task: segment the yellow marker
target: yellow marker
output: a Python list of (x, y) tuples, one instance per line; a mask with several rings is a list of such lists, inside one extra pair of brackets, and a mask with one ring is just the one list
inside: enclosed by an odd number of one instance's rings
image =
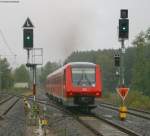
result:
[(48, 125), (48, 121), (45, 119), (42, 120), (42, 125)]
[(26, 114), (30, 111), (31, 107), (30, 103), (29, 103), (25, 97), (24, 98), (24, 109)]
[(122, 105), (119, 109), (119, 116), (121, 120), (125, 120), (127, 116), (127, 107), (123, 106)]
[(24, 96), (24, 101), (25, 103), (26, 99)]

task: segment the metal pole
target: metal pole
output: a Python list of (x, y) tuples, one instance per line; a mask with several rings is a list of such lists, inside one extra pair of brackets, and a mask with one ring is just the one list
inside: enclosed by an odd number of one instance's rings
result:
[(33, 92), (34, 100), (35, 102), (36, 89), (36, 65), (33, 65)]
[(29, 63), (30, 59), (30, 51), (31, 50), (27, 49), (27, 63)]
[(125, 83), (124, 70), (124, 56), (125, 52), (124, 39), (122, 39), (121, 42), (121, 65), (120, 69), (121, 75), (121, 84), (123, 87)]
[(2, 73), (1, 60), (1, 54), (0, 56), (0, 91), (2, 91)]

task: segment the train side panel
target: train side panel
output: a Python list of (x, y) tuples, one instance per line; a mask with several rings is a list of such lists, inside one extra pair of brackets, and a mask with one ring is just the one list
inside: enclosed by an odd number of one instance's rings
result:
[(63, 98), (65, 93), (64, 90), (65, 86), (64, 88), (65, 84), (64, 86), (64, 75), (63, 70), (61, 71), (60, 72), (53, 75), (47, 78), (46, 89), (47, 94), (50, 94), (48, 95), (59, 101), (62, 101)]

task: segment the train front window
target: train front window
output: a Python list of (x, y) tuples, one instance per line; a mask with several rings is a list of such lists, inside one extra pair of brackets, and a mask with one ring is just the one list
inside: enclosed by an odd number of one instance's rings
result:
[(73, 85), (76, 86), (93, 86), (94, 88), (95, 84), (95, 68), (72, 68), (72, 77)]

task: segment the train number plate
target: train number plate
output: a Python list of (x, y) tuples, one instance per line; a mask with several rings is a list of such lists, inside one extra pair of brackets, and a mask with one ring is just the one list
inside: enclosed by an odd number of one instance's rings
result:
[(82, 91), (85, 92), (87, 91), (87, 88), (82, 88)]

